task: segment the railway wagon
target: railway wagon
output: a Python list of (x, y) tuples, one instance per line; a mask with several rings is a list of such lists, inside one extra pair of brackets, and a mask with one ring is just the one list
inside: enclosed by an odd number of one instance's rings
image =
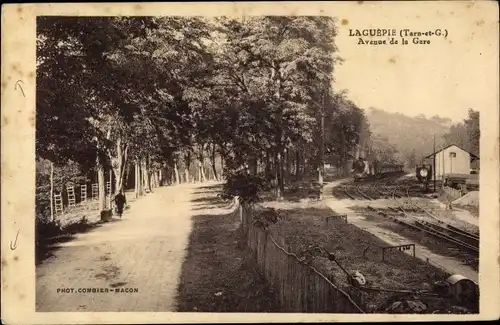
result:
[(385, 175), (398, 173), (403, 172), (404, 165), (401, 164), (385, 163), (380, 166), (379, 165), (377, 172), (376, 170), (376, 175)]
[(354, 181), (356, 181), (379, 178), (403, 172), (404, 167), (402, 164), (388, 163), (374, 161), (371, 163), (363, 159), (359, 159), (358, 161), (354, 162), (353, 167), (353, 177)]

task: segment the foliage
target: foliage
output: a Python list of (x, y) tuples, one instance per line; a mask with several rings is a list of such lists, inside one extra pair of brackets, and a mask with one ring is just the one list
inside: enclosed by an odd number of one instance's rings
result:
[(348, 153), (358, 144), (362, 144), (362, 142), (368, 142), (371, 136), (369, 124), (363, 110), (358, 107), (351, 101), (346, 98), (347, 94), (345, 91), (335, 95), (331, 106), (327, 106), (325, 127), (326, 131), (325, 138), (325, 148), (329, 157), (333, 157), (339, 166), (347, 161), (348, 157)]
[(278, 211), (273, 208), (265, 208), (265, 209), (254, 214), (253, 219), (253, 225), (256, 225), (255, 226), (263, 229), (267, 229), (270, 225), (278, 223), (282, 218)]
[[(35, 206), (37, 219), (48, 220), (48, 216), (50, 216), (50, 161), (43, 159), (38, 159), (36, 163), (36, 194), (35, 198), (36, 202)], [(82, 167), (78, 164), (72, 161), (69, 161), (65, 164), (54, 165), (54, 169), (53, 184), (55, 193), (60, 193), (66, 189), (69, 186), (87, 182), (87, 178), (82, 175)]]
[[(290, 169), (292, 158), (296, 160), (297, 170), (314, 170), (323, 163), (320, 155), (324, 130), (327, 150), (338, 154), (343, 146), (352, 147), (368, 127), (362, 111), (342, 94), (335, 94), (332, 89), (334, 66), (339, 60), (334, 40), (336, 29), (334, 20), (328, 17), (282, 17), (278, 16), (204, 19), (197, 17), (54, 17), (44, 16), (37, 19), (37, 127), (36, 156), (62, 165), (71, 160), (79, 165), (83, 175), (100, 167), (114, 170), (117, 189), (123, 184), (124, 170), (132, 163), (141, 163), (148, 172), (163, 168), (193, 170), (208, 157), (215, 171), (216, 155), (225, 163), (227, 176), (242, 177), (237, 171), (244, 169), (256, 177), (250, 181), (257, 189), (266, 184), (257, 182), (257, 164), (266, 165), (265, 179), (274, 178), (273, 186), (284, 190), (284, 169)], [(321, 116), (325, 116), (325, 129), (321, 128)]]
[(226, 183), (224, 184), (222, 197), (225, 199), (230, 199), (238, 196), (243, 204), (254, 204), (260, 201), (259, 192), (263, 190), (264, 186), (264, 182), (262, 178), (257, 176), (251, 175), (243, 171), (239, 171), (229, 176)]
[(443, 137), (444, 141), (444, 145), (448, 145), (455, 144), (469, 151), (478, 156), (479, 156), (480, 125), (479, 124), (479, 112), (471, 109), (469, 109), (468, 116), (463, 122), (452, 125), (447, 133)]

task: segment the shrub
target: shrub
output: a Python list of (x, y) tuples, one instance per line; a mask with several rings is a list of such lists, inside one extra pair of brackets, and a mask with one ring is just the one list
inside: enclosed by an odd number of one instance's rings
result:
[(270, 225), (278, 223), (282, 218), (278, 211), (273, 208), (267, 208), (263, 210), (254, 214), (253, 223), (256, 226), (260, 228), (267, 229)]
[(226, 182), (223, 187), (222, 196), (223, 199), (231, 199), (238, 196), (243, 204), (253, 204), (258, 202), (262, 199), (259, 197), (259, 193), (263, 190), (265, 186), (265, 182), (262, 178), (258, 176), (254, 176), (249, 174), (244, 171), (238, 171), (228, 177)]
[(35, 227), (35, 234), (36, 244), (43, 240), (47, 238), (55, 237), (63, 234), (63, 230), (61, 224), (59, 220), (53, 221), (49, 221), (46, 219), (37, 217)]

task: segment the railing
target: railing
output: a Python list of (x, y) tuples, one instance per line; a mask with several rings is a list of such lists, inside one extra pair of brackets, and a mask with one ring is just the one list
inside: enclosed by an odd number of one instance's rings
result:
[(294, 254), (289, 252), (284, 248), (285, 244), (282, 238), (274, 238), (266, 231), (253, 225), (253, 214), (250, 208), (238, 205), (236, 211), (239, 215), (243, 237), (248, 247), (267, 280), (277, 293), (283, 312), (332, 313), (364, 313), (362, 307), (362, 292), (353, 290), (341, 289), (328, 277), (309, 264), (304, 263)]
[(443, 189), (447, 195), (451, 198), (450, 201), (453, 201), (459, 198), (463, 195), (463, 193), (462, 191), (451, 187), (445, 186), (444, 185)]

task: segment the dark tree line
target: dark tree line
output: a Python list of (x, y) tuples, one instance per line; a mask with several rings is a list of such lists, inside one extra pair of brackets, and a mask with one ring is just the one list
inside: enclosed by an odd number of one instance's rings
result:
[(150, 182), (175, 183), (191, 180), (193, 172), (200, 182), (210, 177), (219, 179), (243, 170), (250, 175), (261, 175), (272, 183), (278, 196), (282, 195), (286, 182), (294, 177), (298, 179), (322, 169), (325, 155), (337, 155), (339, 166), (347, 160), (347, 153), (359, 139), (360, 132), (366, 122), (363, 112), (342, 94), (333, 93), (334, 67), (338, 59), (334, 38), (336, 30), (334, 19), (324, 17), (256, 17), (233, 19), (222, 17), (209, 20), (196, 17), (39, 17), (37, 23), (37, 128), (36, 153), (39, 160), (50, 160), (58, 169), (71, 161), (79, 165), (83, 174), (97, 172), (100, 188), (104, 191), (104, 172), (112, 171), (115, 191), (123, 189), (130, 173), (134, 173), (137, 194), (152, 186)]

